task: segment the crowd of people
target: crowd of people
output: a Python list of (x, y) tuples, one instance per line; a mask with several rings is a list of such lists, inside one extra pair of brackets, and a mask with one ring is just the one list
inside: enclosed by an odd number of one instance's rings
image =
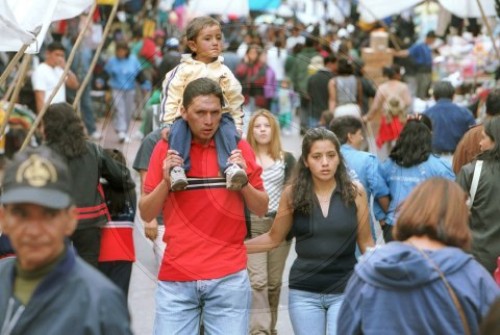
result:
[[(0, 204), (0, 278), (0, 335), (58, 333), (131, 334), (127, 301), (134, 257), (133, 227), (137, 212), (146, 237), (152, 241), (158, 271), (153, 334), (278, 334), (279, 303), (286, 261), (292, 244), (297, 255), (288, 274), (288, 311), (294, 334), (493, 334), (499, 331), (498, 316), (500, 293), (500, 215), (495, 196), (500, 190), (500, 88), (484, 93), (485, 117), (454, 100), (456, 88), (447, 80), (432, 81), (433, 45), (438, 36), (431, 30), (422, 42), (408, 43), (408, 48), (395, 53), (402, 61), (384, 68), (385, 82), (377, 87), (364, 73), (356, 50), (364, 43), (360, 32), (339, 36), (294, 24), (289, 28), (269, 25), (265, 31), (249, 24), (241, 32), (213, 17), (201, 16), (188, 21), (182, 35), (159, 28), (148, 38), (138, 29), (115, 28), (101, 63), (101, 73), (111, 93), (112, 125), (120, 144), (131, 142), (131, 121), (144, 107), (139, 149), (131, 167), (140, 174), (139, 197), (124, 155), (118, 148), (105, 149), (97, 142), (102, 136), (95, 123), (93, 110), (87, 116), (82, 103), (80, 116), (70, 104), (65, 90), (79, 88), (81, 73), (71, 71), (42, 118), (38, 146), (17, 153), (4, 169)], [(65, 44), (55, 41), (47, 45), (43, 61), (31, 74), (35, 111), (41, 112), (65, 65)], [(284, 150), (281, 139), (289, 137), (297, 117), (302, 143), (299, 158)], [(417, 114), (413, 104), (416, 98), (428, 100), (429, 107)], [(413, 60), (405, 74), (405, 57)], [(101, 87), (94, 79), (93, 90)]]

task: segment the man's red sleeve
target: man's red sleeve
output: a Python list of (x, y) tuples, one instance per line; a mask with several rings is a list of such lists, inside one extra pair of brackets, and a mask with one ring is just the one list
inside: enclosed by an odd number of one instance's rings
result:
[(149, 164), (145, 180), (143, 184), (143, 191), (147, 194), (153, 191), (156, 187), (163, 179), (163, 163), (167, 153), (168, 149), (168, 145), (166, 141), (160, 140), (156, 145), (152, 153)]
[(242, 154), (246, 162), (247, 168), (246, 172), (248, 176), (249, 182), (254, 188), (264, 191), (263, 180), (262, 182), (261, 176), (262, 170), (261, 166), (257, 164), (255, 154), (250, 145), (244, 140), (240, 140), (238, 144), (238, 148), (242, 151)]

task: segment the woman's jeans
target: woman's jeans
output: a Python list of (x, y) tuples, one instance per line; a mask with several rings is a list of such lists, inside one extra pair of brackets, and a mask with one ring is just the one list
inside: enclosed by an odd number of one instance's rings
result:
[(337, 331), (337, 318), (339, 311), (344, 299), (344, 294), (325, 294), (303, 291), (304, 290), (289, 289), (289, 313), (295, 335), (322, 335), (326, 334), (331, 335), (335, 335)]

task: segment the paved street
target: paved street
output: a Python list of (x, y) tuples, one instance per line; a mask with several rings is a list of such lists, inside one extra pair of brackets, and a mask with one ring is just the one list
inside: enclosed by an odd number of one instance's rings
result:
[[(133, 267), (129, 298), (129, 307), (131, 314), (134, 334), (139, 335), (147, 335), (152, 334), (155, 302), (154, 301), (154, 292), (156, 285), (156, 267), (152, 250), (152, 243), (144, 237), (141, 223), (137, 215), (134, 236), (137, 260)], [(288, 258), (284, 273), (283, 286), (280, 305), (278, 323), (278, 332), (281, 334), (293, 334), (287, 310), (288, 283), (287, 279), (290, 267), (295, 256), (293, 247)], [(138, 140), (132, 140), (132, 143), (120, 145), (110, 123), (105, 120), (103, 133), (105, 138), (99, 143), (105, 147), (110, 147), (121, 148), (127, 157), (128, 162), (130, 167), (140, 143)], [(291, 135), (282, 137), (284, 150), (291, 151), (297, 158), (300, 152), (301, 139), (298, 133), (298, 127), (294, 127)], [(140, 126), (140, 122), (134, 122), (129, 134), (133, 134)], [(138, 186), (139, 184), (139, 175), (134, 171), (133, 176)]]

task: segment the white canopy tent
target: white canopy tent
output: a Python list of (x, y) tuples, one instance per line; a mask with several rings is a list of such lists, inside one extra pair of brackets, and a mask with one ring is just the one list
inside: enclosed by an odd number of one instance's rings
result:
[(0, 51), (19, 51), (24, 44), (30, 44), (26, 52), (29, 53), (38, 53), (51, 23), (55, 21), (71, 18), (78, 15), (93, 4), (94, 0), (46, 0), (42, 1), (38, 0), (0, 0), (0, 31), (2, 31), (2, 38), (0, 42)]
[[(373, 22), (401, 12), (423, 2), (422, 0), (400, 0), (396, 1), (378, 0), (359, 0), (359, 12), (363, 21), (368, 22)], [(459, 17), (478, 18), (482, 17), (481, 11), (477, 2), (480, 1), (486, 16), (496, 16), (495, 0), (436, 0), (438, 2), (447, 10)]]
[(249, 0), (217, 0), (213, 1), (201, 0), (191, 0), (188, 5), (188, 9), (191, 16), (195, 17), (195, 16), (215, 14), (230, 15), (228, 14), (244, 17), (249, 15)]

